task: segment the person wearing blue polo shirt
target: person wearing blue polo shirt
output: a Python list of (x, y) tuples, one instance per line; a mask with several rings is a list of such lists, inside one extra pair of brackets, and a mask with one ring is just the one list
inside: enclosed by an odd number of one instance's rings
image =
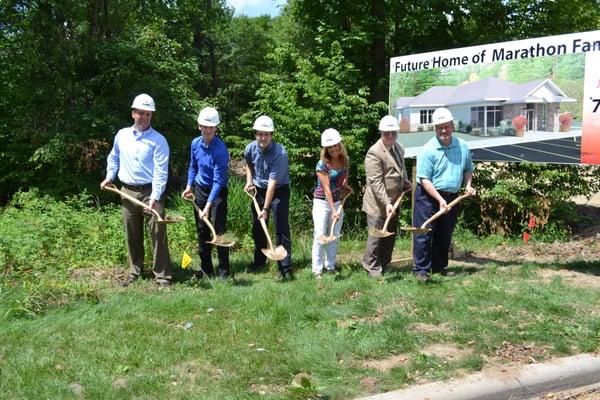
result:
[[(453, 115), (448, 109), (442, 107), (435, 110), (432, 116), (432, 121), (435, 127), (436, 136), (426, 143), (422, 151), (417, 157), (417, 171), (416, 176), (418, 184), (415, 191), (413, 218), (413, 226), (420, 226), (430, 217), (439, 210), (446, 209), (448, 204), (457, 197), (461, 186), (465, 184), (465, 192), (474, 196), (476, 192), (472, 186), (473, 164), (470, 151), (465, 141), (453, 136)], [(448, 252), (457, 217), (458, 208), (454, 206), (451, 210), (430, 224), (431, 232), (413, 235), (413, 254), (414, 264), (413, 273), (419, 281), (426, 282), (429, 278), (429, 273), (439, 273), (445, 276), (453, 276), (452, 272), (447, 271), (448, 261)]]
[[(191, 146), (191, 150), (187, 184), (181, 196), (186, 197), (190, 194), (194, 194), (196, 203), (204, 216), (208, 218), (214, 226), (217, 235), (223, 234), (226, 230), (228, 186), (229, 153), (226, 145), (216, 134), (220, 119), (217, 110), (211, 107), (206, 107), (200, 111), (197, 121), (201, 135), (193, 139)], [(198, 213), (194, 211), (198, 237), (198, 248), (201, 265), (197, 277), (202, 277), (204, 273), (208, 277), (215, 275), (212, 260), (212, 244), (207, 243), (211, 238), (211, 232)], [(217, 246), (219, 277), (224, 280), (230, 277), (229, 251), (228, 247)]]
[[(165, 137), (151, 127), (151, 121), (155, 107), (154, 101), (148, 94), (140, 94), (133, 100), (131, 116), (134, 122), (132, 126), (119, 130), (115, 137), (113, 147), (107, 159), (107, 171), (105, 180), (100, 184), (101, 188), (112, 183), (117, 175), (122, 184), (121, 191), (147, 204), (149, 209), (154, 209), (164, 218), (165, 211), (162, 197), (165, 191), (168, 176), (169, 148)], [(144, 216), (148, 216), (148, 212), (124, 198), (122, 211), (126, 234), (130, 264), (130, 272), (128, 278), (118, 283), (125, 287), (137, 280), (142, 273), (144, 257)], [(153, 255), (153, 271), (156, 281), (161, 287), (171, 287), (171, 276), (170, 259), (165, 224), (156, 223), (154, 215), (149, 222), (149, 229), (154, 250)]]
[(247, 191), (254, 186), (257, 190), (256, 198), (262, 210), (258, 216), (252, 207), (254, 250), (254, 261), (251, 269), (257, 271), (265, 267), (268, 258), (260, 250), (267, 247), (268, 243), (260, 224), (259, 218), (268, 223), (269, 212), (273, 211), (276, 244), (284, 247), (287, 252), (287, 257), (277, 263), (283, 281), (293, 279), (291, 260), (291, 239), (289, 223), (289, 203), (290, 191), (289, 164), (287, 154), (284, 147), (272, 140), (274, 125), (272, 119), (267, 116), (260, 116), (255, 121), (253, 127), (256, 139), (246, 146), (244, 153), (244, 157), (246, 164), (246, 183), (243, 190)]

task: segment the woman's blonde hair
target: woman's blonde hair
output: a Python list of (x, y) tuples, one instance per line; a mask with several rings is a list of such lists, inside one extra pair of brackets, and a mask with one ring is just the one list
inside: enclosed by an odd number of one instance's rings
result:
[[(347, 150), (345, 146), (342, 142), (339, 142), (340, 149), (340, 153), (339, 158), (341, 159), (343, 167), (347, 168), (349, 164), (349, 159)], [(327, 163), (331, 163), (332, 161), (327, 151), (327, 147), (322, 147), (320, 154), (320, 158), (322, 161)]]

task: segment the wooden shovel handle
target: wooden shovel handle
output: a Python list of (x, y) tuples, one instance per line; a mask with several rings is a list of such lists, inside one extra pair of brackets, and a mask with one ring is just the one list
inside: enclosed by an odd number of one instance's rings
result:
[[(343, 197), (341, 202), (336, 211), (338, 215), (340, 215), (343, 209), (344, 204), (347, 199), (353, 192), (352, 190), (349, 190)], [(333, 237), (333, 234), (335, 226), (339, 218), (338, 216), (333, 222), (331, 226), (330, 231), (329, 237)]]
[(112, 184), (108, 184), (102, 187), (103, 190), (111, 191), (117, 194), (135, 204), (143, 208), (148, 209), (154, 214), (159, 221), (164, 221), (160, 214), (156, 210), (149, 207), (149, 205), (139, 200), (134, 197), (123, 192), (116, 187)]
[(426, 229), (429, 224), (448, 212), (456, 205), (465, 198), (473, 196), (471, 194), (465, 193), (457, 197), (452, 201), (449, 203), (445, 209), (441, 209), (428, 219), (421, 225), (421, 229)]
[[(412, 190), (412, 187), (408, 189), (403, 191), (402, 191), (400, 195), (393, 204), (393, 206), (394, 212), (397, 209), (401, 202), (404, 195), (408, 192)], [(386, 232), (390, 221), (391, 221), (392, 215), (391, 213), (390, 215), (388, 215), (381, 230), (382, 232)]]
[(190, 193), (186, 196), (184, 196), (184, 199), (191, 202), (194, 208), (203, 221), (208, 227), (211, 232), (213, 243), (216, 239), (217, 235), (213, 225), (212, 225), (210, 221), (203, 213), (195, 202), (195, 195), (192, 193)]
[(263, 229), (269, 245), (269, 247), (273, 252), (275, 251), (273, 246), (267, 226), (265, 221), (261, 218), (259, 216), (261, 212), (260, 207), (256, 199), (257, 190), (254, 186), (245, 191), (245, 193), (252, 198), (253, 204), (259, 221)]

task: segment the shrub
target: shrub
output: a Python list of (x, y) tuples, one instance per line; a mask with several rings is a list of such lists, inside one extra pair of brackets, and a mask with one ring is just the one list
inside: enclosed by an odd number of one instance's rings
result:
[(568, 125), (570, 126), (573, 120), (573, 116), (570, 112), (566, 112), (561, 114), (560, 113), (559, 120), (560, 125)]
[(515, 128), (518, 129), (522, 129), (526, 126), (527, 122), (527, 120), (524, 116), (520, 115), (518, 115), (512, 119), (512, 123)]

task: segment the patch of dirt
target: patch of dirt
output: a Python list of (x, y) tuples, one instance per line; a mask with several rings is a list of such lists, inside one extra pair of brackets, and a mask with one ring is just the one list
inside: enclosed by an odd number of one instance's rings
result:
[(77, 281), (84, 281), (89, 282), (95, 285), (108, 282), (116, 282), (127, 276), (123, 268), (80, 268), (78, 269), (74, 269), (69, 271), (71, 279)]
[(516, 261), (521, 262), (526, 261), (538, 263), (566, 263), (581, 260), (596, 260), (600, 259), (600, 233), (597, 237), (587, 238), (575, 241), (548, 243), (530, 243), (519, 246), (510, 246), (505, 244), (499, 245), (495, 250), (482, 250), (476, 251), (464, 257), (467, 262), (479, 259), (488, 259), (501, 262), (507, 262)]
[(484, 368), (484, 370), (489, 369), (497, 369), (500, 361), (504, 362), (509, 361), (511, 365), (515, 364), (520, 365), (524, 364), (537, 363), (545, 358), (547, 354), (547, 348), (544, 346), (537, 346), (533, 344), (514, 344), (507, 342), (503, 342), (502, 346), (497, 349), (493, 355), (487, 358), (488, 363)]
[(588, 388), (576, 389), (562, 392), (554, 393), (553, 392), (544, 394), (540, 396), (532, 398), (531, 400), (600, 400), (600, 387), (593, 388)]
[(448, 323), (437, 324), (437, 325), (422, 323), (418, 323), (411, 325), (410, 330), (412, 331), (424, 333), (450, 333), (451, 331), (450, 327)]
[(553, 270), (546, 269), (538, 271), (538, 275), (543, 279), (544, 283), (549, 283), (556, 277), (560, 277), (562, 281), (570, 285), (577, 287), (583, 288), (587, 287), (591, 287), (600, 288), (600, 276), (596, 276), (583, 273), (575, 271), (567, 270)]
[(116, 378), (112, 383), (113, 388), (118, 389), (125, 388), (127, 385), (127, 380), (124, 378)]
[(374, 369), (382, 372), (386, 372), (392, 369), (397, 366), (407, 363), (408, 359), (406, 355), (401, 354), (397, 355), (393, 355), (387, 358), (383, 359), (372, 359), (366, 360), (360, 365), (365, 368)]
[(262, 384), (252, 384), (250, 387), (250, 391), (258, 394), (262, 396), (268, 396), (281, 394), (285, 392), (285, 388), (277, 385), (270, 385), (260, 383)]
[(472, 349), (461, 349), (451, 344), (445, 343), (440, 344), (434, 344), (424, 348), (421, 352), (428, 356), (434, 356), (440, 358), (454, 360), (460, 359), (466, 357), (472, 353)]
[(373, 377), (365, 377), (360, 380), (361, 385), (365, 388), (367, 392), (371, 393), (375, 393), (379, 390), (377, 390), (377, 385), (379, 381), (377, 378)]
[(173, 366), (174, 372), (170, 375), (171, 383), (174, 385), (183, 384), (190, 387), (194, 386), (197, 379), (201, 377), (204, 379), (209, 379), (213, 381), (220, 381), (223, 377), (223, 370), (208, 362), (204, 361), (200, 363), (192, 360)]

